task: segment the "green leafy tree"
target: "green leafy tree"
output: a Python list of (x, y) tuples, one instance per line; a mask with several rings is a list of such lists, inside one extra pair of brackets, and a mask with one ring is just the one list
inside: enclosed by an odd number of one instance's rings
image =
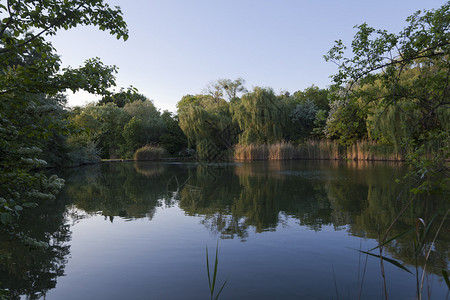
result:
[(87, 60), (84, 66), (76, 69), (68, 68), (60, 69), (60, 61), (51, 44), (43, 37), (54, 35), (58, 30), (71, 28), (80, 25), (93, 25), (102, 30), (106, 30), (120, 38), (126, 39), (128, 35), (126, 25), (122, 18), (122, 13), (118, 7), (112, 8), (102, 0), (44, 1), (31, 0), (27, 1), (10, 0), (0, 4), (0, 14), (2, 18), (0, 25), (0, 134), (0, 222), (6, 224), (13, 220), (23, 208), (33, 206), (42, 199), (51, 199), (64, 182), (56, 176), (48, 177), (34, 170), (47, 164), (40, 156), (44, 147), (42, 141), (54, 139), (55, 132), (64, 133), (68, 128), (51, 114), (46, 114), (41, 95), (54, 96), (68, 89), (75, 91), (82, 89), (92, 93), (101, 94), (107, 93), (107, 88), (114, 84), (115, 67), (104, 66), (98, 59)]
[[(448, 121), (450, 99), (449, 95), (450, 65), (450, 2), (446, 2), (441, 8), (428, 11), (419, 11), (407, 18), (408, 25), (397, 34), (389, 33), (385, 30), (377, 30), (365, 24), (360, 25), (351, 46), (353, 57), (345, 58), (346, 48), (340, 40), (324, 57), (338, 64), (339, 71), (333, 78), (337, 88), (346, 88), (345, 103), (356, 103), (355, 99), (360, 99), (365, 107), (371, 107), (376, 116), (387, 119), (377, 134), (386, 137), (390, 137), (383, 128), (387, 124), (392, 125), (394, 117), (401, 121), (401, 126), (391, 126), (393, 132), (400, 132), (406, 129), (407, 133), (403, 142), (403, 147), (410, 170), (404, 181), (412, 184), (409, 189), (413, 194), (379, 239), (379, 248), (380, 258), (386, 243), (395, 233), (392, 228), (395, 223), (400, 223), (404, 213), (408, 208), (408, 218), (414, 219), (415, 223), (410, 225), (415, 232), (413, 247), (416, 272), (417, 299), (422, 299), (423, 281), (431, 249), (435, 247), (433, 240), (427, 251), (424, 242), (427, 235), (438, 237), (441, 228), (430, 229), (431, 222), (424, 223), (423, 218), (424, 210), (414, 213), (418, 204), (414, 204), (415, 195), (422, 193), (426, 194), (443, 193), (448, 200), (449, 185), (448, 168), (450, 137)], [(426, 252), (424, 265), (418, 266), (423, 252)], [(384, 297), (388, 297), (386, 285), (384, 280)], [(422, 280), (418, 277), (422, 266)], [(446, 268), (441, 271), (446, 276)], [(408, 122), (410, 126), (403, 128)], [(449, 211), (447, 207), (446, 217)]]
[(113, 103), (108, 103), (105, 105), (100, 106), (94, 105), (89, 105), (84, 108), (79, 116), (74, 118), (75, 125), (83, 128), (86, 132), (85, 138), (89, 141), (94, 142), (100, 150), (101, 156), (103, 158), (118, 158), (124, 156), (124, 152), (126, 152), (126, 142), (123, 135), (124, 128), (132, 117), (123, 109), (118, 107)]
[(236, 102), (231, 105), (231, 109), (233, 121), (237, 123), (242, 132), (239, 138), (239, 144), (253, 144), (251, 143), (264, 144), (273, 143), (282, 139), (282, 128), (285, 118), (285, 114), (281, 103), (277, 98), (272, 89), (255, 87), (253, 92), (243, 95), (241, 100)]
[[(397, 34), (389, 33), (385, 30), (377, 30), (365, 24), (360, 25), (351, 46), (353, 57), (345, 57), (347, 47), (339, 40), (324, 58), (335, 63), (339, 66), (339, 72), (333, 76), (336, 88), (345, 88), (348, 92), (344, 95), (348, 99), (361, 99), (365, 106), (376, 105), (378, 111), (374, 111), (381, 119), (387, 116), (381, 111), (402, 115), (412, 123), (408, 128), (408, 137), (403, 145), (410, 163), (416, 168), (415, 177), (420, 184), (417, 192), (429, 190), (431, 182), (442, 182), (438, 179), (443, 176), (448, 181), (448, 167), (445, 161), (449, 156), (450, 133), (448, 124), (450, 99), (449, 94), (450, 64), (448, 60), (450, 56), (450, 2), (446, 2), (443, 6), (435, 10), (417, 12), (407, 18), (408, 25)], [(370, 88), (378, 85), (377, 89)]]
[(220, 99), (224, 99), (225, 94), (229, 102), (234, 101), (239, 99), (238, 94), (247, 92), (247, 89), (245, 87), (245, 80), (240, 77), (234, 80), (228, 79), (219, 79), (216, 81), (209, 83), (203, 91), (204, 95), (210, 95), (216, 104)]
[(123, 130), (122, 135), (125, 141), (123, 152), (128, 150), (132, 153), (141, 146), (145, 144), (145, 129), (142, 120), (133, 116), (130, 121), (124, 126)]
[(238, 78), (234, 80), (228, 79), (220, 79), (217, 81), (218, 83), (222, 88), (225, 92), (228, 98), (228, 101), (235, 101), (239, 99), (238, 94), (241, 93), (245, 93), (248, 91), (245, 87), (245, 82), (244, 78)]
[(314, 119), (313, 124), (313, 128), (311, 133), (313, 137), (317, 139), (321, 139), (325, 138), (325, 134), (324, 132), (326, 125), (326, 121), (328, 116), (328, 112), (324, 110), (318, 110)]
[(161, 115), (166, 127), (166, 133), (160, 136), (160, 145), (165, 149), (171, 154), (175, 154), (178, 153), (188, 146), (186, 137), (179, 125), (178, 115), (174, 115), (170, 112), (166, 110)]
[(131, 86), (125, 91), (123, 88), (117, 93), (108, 94), (102, 97), (102, 98), (98, 103), (98, 105), (101, 105), (106, 104), (111, 102), (122, 108), (127, 104), (131, 103), (138, 100), (143, 101), (149, 100), (145, 96), (139, 93), (138, 93), (137, 89)]
[(303, 103), (307, 101), (311, 101), (315, 104), (318, 109), (328, 111), (329, 109), (329, 93), (328, 89), (321, 89), (314, 85), (308, 87), (302, 91), (298, 91), (293, 94), (293, 101), (298, 104)]
[(183, 96), (181, 100), (176, 104), (178, 111), (179, 112), (185, 108), (183, 107), (186, 107), (196, 105), (200, 105), (201, 99), (205, 97), (201, 96), (198, 95), (196, 96), (188, 94), (188, 95)]
[[(125, 105), (124, 109), (130, 116), (141, 120), (142, 124), (142, 133), (139, 139), (140, 146), (138, 147), (148, 144), (154, 144), (159, 143), (161, 135), (163, 135), (166, 131), (166, 126), (160, 112), (159, 112), (151, 101), (147, 99), (143, 101), (141, 100), (137, 100), (131, 103)], [(128, 149), (131, 150), (137, 150), (135, 149)]]
[(293, 126), (290, 130), (294, 131), (293, 136), (290, 137), (293, 139), (304, 139), (310, 137), (314, 124), (314, 120), (315, 120), (318, 109), (314, 102), (311, 100), (307, 100), (299, 104), (295, 108), (292, 112), (291, 112), (289, 116), (292, 122)]
[(358, 140), (366, 138), (367, 136), (366, 122), (367, 112), (360, 107), (358, 103), (354, 101), (348, 102), (337, 100), (332, 103), (324, 130), (327, 138), (338, 139), (341, 144), (349, 146)]
[(203, 160), (218, 160), (225, 159), (225, 151), (231, 146), (228, 141), (221, 138), (226, 130), (230, 128), (231, 124), (231, 117), (228, 103), (223, 99), (215, 99), (209, 95), (203, 95), (191, 96), (189, 95), (182, 98), (182, 100), (177, 104), (178, 108), (179, 125), (183, 132), (187, 138), (189, 147), (195, 147), (199, 158)]

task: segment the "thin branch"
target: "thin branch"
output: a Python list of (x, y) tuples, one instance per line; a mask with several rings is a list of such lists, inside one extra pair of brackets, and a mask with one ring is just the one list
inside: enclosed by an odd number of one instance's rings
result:
[[(17, 48), (21, 48), (25, 46), (35, 40), (42, 35), (50, 30), (58, 21), (62, 21), (68, 17), (68, 13), (67, 14), (54, 19), (47, 27), (44, 27), (44, 29), (36, 35), (33, 35), (31, 38), (16, 46), (15, 45), (16, 50)], [(0, 49), (0, 54), (6, 53), (12, 51), (12, 49), (10, 48), (2, 48), (4, 49)], [(84, 4), (81, 4), (73, 10), (75, 11), (79, 10), (83, 5)], [(11, 11), (10, 14), (11, 16)]]

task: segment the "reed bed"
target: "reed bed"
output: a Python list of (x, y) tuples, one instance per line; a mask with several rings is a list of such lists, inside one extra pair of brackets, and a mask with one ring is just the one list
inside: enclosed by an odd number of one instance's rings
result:
[(379, 160), (390, 161), (399, 161), (403, 160), (403, 156), (395, 150), (394, 146), (380, 143), (377, 143), (373, 141), (358, 141), (350, 147), (347, 147), (347, 155), (346, 159), (353, 160), (364, 160), (375, 161)]
[(291, 143), (282, 141), (278, 143), (269, 145), (267, 148), (268, 148), (268, 159), (271, 160), (286, 160), (295, 159), (297, 158), (297, 154), (296, 149)]
[(147, 146), (142, 147), (137, 150), (134, 155), (134, 160), (137, 161), (145, 161), (158, 160), (166, 155), (166, 150), (160, 147), (151, 146), (147, 145)]
[(337, 160), (342, 158), (343, 147), (339, 145), (338, 141), (324, 140), (309, 140), (304, 143), (297, 146), (299, 152), (298, 157), (300, 159), (314, 159), (333, 160)]
[(379, 143), (372, 141), (359, 141), (349, 146), (342, 146), (337, 141), (327, 140), (310, 140), (298, 145), (283, 141), (268, 145), (263, 144), (259, 145), (252, 144), (248, 145), (236, 145), (234, 149), (234, 159), (240, 161), (263, 160), (281, 160), (304, 159), (333, 160), (346, 160), (369, 161), (399, 161), (403, 160), (402, 154), (395, 151), (394, 146)]
[(251, 144), (249, 145), (241, 145), (237, 144), (239, 145), (235, 145), (234, 152), (234, 156), (235, 160), (240, 160), (244, 161), (253, 160), (267, 160), (269, 159), (269, 155), (268, 146), (264, 144), (258, 145)]

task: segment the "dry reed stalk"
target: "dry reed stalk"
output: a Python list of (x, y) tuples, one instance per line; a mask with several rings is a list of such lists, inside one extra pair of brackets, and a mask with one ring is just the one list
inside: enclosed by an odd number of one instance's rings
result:
[(352, 145), (346, 146), (341, 146), (338, 141), (328, 140), (308, 140), (296, 147), (289, 142), (282, 141), (274, 144), (268, 145), (263, 144), (259, 145), (252, 144), (248, 145), (235, 145), (234, 158), (237, 160), (251, 161), (249, 160), (278, 160), (307, 159), (336, 160), (344, 159), (358, 161), (399, 161), (403, 159), (402, 155), (392, 146), (379, 143), (373, 141), (363, 140), (357, 141)]

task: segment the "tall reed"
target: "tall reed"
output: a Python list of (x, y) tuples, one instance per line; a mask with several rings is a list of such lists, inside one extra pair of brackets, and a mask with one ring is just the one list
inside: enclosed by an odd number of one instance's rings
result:
[(356, 142), (352, 145), (347, 147), (346, 152), (346, 159), (351, 160), (367, 160), (371, 161), (375, 160), (394, 161), (399, 161), (403, 159), (401, 153), (397, 152), (394, 146), (373, 141), (362, 140)]
[(235, 145), (234, 152), (234, 158), (237, 160), (245, 160), (243, 161), (252, 160), (268, 160), (269, 158), (269, 153), (267, 145), (264, 144), (258, 145), (251, 144), (247, 145), (241, 145), (237, 144), (239, 145)]
[(343, 159), (348, 160), (379, 161), (399, 161), (403, 160), (402, 154), (397, 152), (393, 146), (372, 141), (358, 141), (349, 146), (340, 145), (338, 141), (328, 140), (309, 140), (295, 146), (291, 143), (282, 141), (277, 143), (268, 145), (264, 144), (257, 145), (253, 144), (247, 145), (235, 145), (234, 150), (234, 159), (246, 161), (257, 160), (280, 160), (303, 159), (338, 160)]
[(297, 158), (297, 153), (295, 148), (291, 143), (282, 141), (278, 143), (269, 145), (268, 148), (268, 159), (271, 160), (281, 160), (292, 159)]
[(299, 159), (319, 159), (336, 160), (340, 158), (341, 147), (337, 141), (325, 140), (309, 140), (297, 146), (299, 150)]

